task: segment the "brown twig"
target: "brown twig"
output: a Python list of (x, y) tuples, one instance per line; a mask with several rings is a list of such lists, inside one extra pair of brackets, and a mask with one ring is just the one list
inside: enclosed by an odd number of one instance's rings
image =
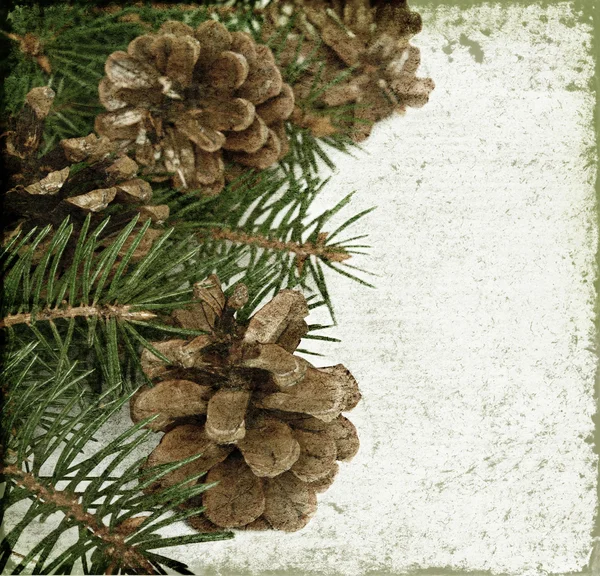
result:
[(26, 558), (26, 556), (13, 550), (12, 549), (11, 554), (12, 554), (21, 558)]
[(0, 467), (0, 473), (11, 476), (17, 485), (31, 492), (39, 502), (51, 503), (62, 509), (66, 516), (81, 524), (96, 537), (109, 545), (105, 550), (106, 554), (116, 559), (117, 564), (140, 568), (148, 574), (156, 574), (155, 570), (148, 560), (132, 546), (125, 543), (126, 534), (122, 532), (113, 533), (93, 515), (86, 512), (79, 502), (67, 493), (44, 486), (31, 474), (25, 472), (14, 466)]
[(307, 242), (303, 243), (289, 241), (285, 242), (258, 234), (249, 234), (239, 231), (216, 228), (210, 230), (210, 236), (214, 239), (220, 240), (223, 239), (239, 244), (245, 244), (257, 246), (263, 248), (289, 252), (294, 254), (297, 260), (297, 265), (300, 272), (304, 263), (310, 256), (316, 256), (332, 262), (341, 262), (348, 259), (352, 256), (342, 248), (337, 248), (325, 245), (327, 233), (322, 233), (318, 235), (318, 239), (316, 243)]
[[(47, 309), (39, 312), (35, 315), (35, 321), (43, 321), (81, 317), (121, 318), (127, 320), (148, 320), (156, 318), (156, 314), (145, 311), (131, 311), (131, 307), (127, 305), (116, 305), (114, 306), (106, 305), (104, 306), (85, 306)], [(21, 324), (32, 324), (32, 313), (22, 313), (20, 314), (10, 315), (0, 320), (0, 329), (10, 326)]]

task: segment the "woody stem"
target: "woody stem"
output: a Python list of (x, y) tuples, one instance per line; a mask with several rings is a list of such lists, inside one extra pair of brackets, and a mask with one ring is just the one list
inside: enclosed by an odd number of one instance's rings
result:
[(131, 311), (131, 307), (127, 305), (116, 305), (114, 306), (107, 305), (103, 306), (85, 306), (61, 308), (45, 309), (40, 311), (34, 315), (30, 313), (25, 313), (10, 315), (0, 320), (0, 329), (10, 326), (21, 324), (25, 324), (29, 325), (34, 321), (46, 321), (60, 319), (66, 319), (78, 317), (84, 317), (119, 318), (127, 320), (149, 320), (157, 317), (156, 314), (145, 311)]
[(221, 240), (228, 240), (234, 243), (252, 245), (263, 248), (289, 252), (295, 254), (299, 259), (304, 260), (310, 256), (317, 256), (329, 261), (340, 262), (349, 259), (351, 256), (344, 249), (332, 247), (320, 243), (283, 241), (267, 237), (257, 233), (249, 234), (243, 232), (218, 228), (210, 229), (209, 235), (214, 239)]
[(29, 491), (40, 502), (53, 504), (62, 510), (67, 516), (85, 527), (95, 536), (108, 544), (104, 551), (122, 565), (125, 561), (128, 566), (142, 568), (146, 573), (151, 574), (155, 573), (154, 569), (147, 559), (133, 547), (125, 543), (123, 536), (111, 533), (109, 529), (94, 516), (85, 511), (81, 504), (69, 494), (41, 484), (32, 474), (24, 472), (15, 466), (0, 467), (0, 474), (11, 476), (17, 485)]

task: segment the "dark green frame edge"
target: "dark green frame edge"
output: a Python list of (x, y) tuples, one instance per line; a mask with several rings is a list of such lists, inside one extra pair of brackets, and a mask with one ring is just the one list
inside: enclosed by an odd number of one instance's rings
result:
[[(573, 15), (578, 17), (579, 21), (591, 23), (593, 30), (591, 49), (595, 62), (595, 73), (590, 83), (589, 90), (595, 92), (596, 99), (593, 118), (596, 141), (596, 204), (595, 208), (597, 221), (600, 225), (600, 0), (571, 0)], [(596, 409), (594, 417), (594, 452), (600, 456), (600, 239), (596, 247), (596, 275), (594, 286), (596, 291), (595, 306), (595, 352), (599, 355), (595, 376), (594, 400)], [(536, 5), (544, 7), (556, 4), (565, 0), (542, 0), (536, 1), (516, 0), (409, 0), (410, 7), (418, 13), (423, 7), (434, 8), (438, 6), (453, 6), (463, 9), (489, 4), (514, 5)], [(396, 576), (401, 574), (409, 576), (506, 576), (492, 571), (467, 571), (440, 566), (392, 573), (386, 570), (371, 570), (364, 572), (364, 576)], [(600, 460), (597, 469), (597, 488), (599, 505), (596, 509), (592, 536), (595, 540), (588, 565), (581, 571), (546, 576), (600, 576)], [(324, 573), (317, 566), (310, 570), (307, 566), (300, 574), (295, 569), (285, 570), (264, 570), (260, 576), (310, 576)], [(201, 576), (251, 576), (256, 573), (250, 571), (230, 570), (225, 567), (219, 569), (210, 567), (202, 568)]]

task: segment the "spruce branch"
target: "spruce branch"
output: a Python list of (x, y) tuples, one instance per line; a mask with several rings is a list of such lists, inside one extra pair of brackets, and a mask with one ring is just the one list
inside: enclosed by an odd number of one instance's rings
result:
[(4, 279), (3, 301), (0, 307), (0, 329), (4, 329), (11, 343), (35, 341), (41, 344), (40, 353), (56, 370), (61, 363), (77, 360), (93, 369), (98, 368), (108, 388), (119, 383), (128, 391), (134, 383), (124, 375), (139, 365), (139, 347), (149, 346), (147, 336), (161, 330), (190, 334), (163, 321), (173, 309), (185, 305), (191, 298), (191, 284), (204, 278), (217, 263), (219, 259), (208, 260), (199, 266), (186, 265), (197, 260), (199, 250), (184, 237), (177, 242), (170, 241), (172, 230), (164, 233), (138, 262), (132, 257), (150, 222), (136, 230), (137, 217), (108, 242), (102, 239), (102, 233), (109, 225), (108, 218), (96, 228), (89, 231), (89, 217), (77, 237), (67, 218), (53, 234), (49, 227), (39, 232), (34, 230), (22, 238), (17, 233), (8, 245), (0, 249), (0, 271)]
[[(354, 243), (357, 237), (340, 238), (341, 232), (351, 232), (351, 227), (372, 210), (365, 210), (352, 216), (330, 232), (326, 228), (333, 217), (350, 203), (353, 194), (349, 194), (336, 205), (312, 218), (313, 204), (327, 182), (313, 176), (307, 181), (291, 172), (287, 174), (275, 169), (257, 174), (248, 174), (229, 184), (217, 198), (195, 198), (170, 191), (157, 192), (161, 202), (169, 203), (172, 225), (182, 233), (194, 232), (198, 243), (200, 258), (226, 258), (235, 263), (239, 262), (236, 279), (247, 285), (250, 293), (249, 312), (262, 300), (284, 288), (301, 287), (309, 294), (318, 294), (334, 319), (333, 304), (327, 288), (321, 264), (369, 286), (365, 279), (348, 272), (348, 259), (365, 253), (360, 250), (369, 246)], [(219, 273), (222, 281), (228, 283), (230, 278)], [(244, 309), (239, 312), (240, 318), (247, 317)], [(365, 269), (359, 272), (370, 274)]]
[(350, 254), (342, 248), (328, 247), (324, 242), (327, 237), (327, 233), (322, 233), (316, 242), (305, 242), (283, 241), (256, 233), (251, 234), (229, 229), (215, 228), (210, 230), (209, 234), (213, 239), (220, 240), (227, 240), (236, 244), (242, 244), (259, 247), (268, 250), (272, 250), (291, 253), (295, 255), (297, 267), (301, 270), (304, 263), (310, 256), (318, 257), (328, 261), (341, 262), (350, 258)]
[(79, 317), (90, 318), (94, 317), (103, 319), (114, 318), (135, 321), (144, 321), (157, 318), (156, 314), (145, 311), (135, 311), (131, 310), (131, 306), (126, 305), (114, 306), (106, 305), (104, 306), (85, 306), (48, 309), (42, 310), (35, 314), (31, 313), (26, 313), (10, 315), (0, 320), (0, 329), (5, 327), (23, 324), (31, 325), (32, 322), (39, 321), (54, 321), (58, 319), (76, 318)]
[(96, 538), (100, 539), (106, 544), (105, 553), (119, 564), (123, 564), (133, 570), (141, 569), (150, 574), (156, 573), (151, 563), (132, 546), (129, 545), (124, 541), (130, 530), (119, 530), (119, 525), (113, 533), (104, 525), (99, 523), (97, 519), (91, 514), (86, 512), (76, 499), (70, 494), (47, 487), (41, 483), (31, 474), (23, 471), (14, 466), (0, 467), (0, 474), (10, 476), (14, 481), (15, 485), (24, 489), (43, 504), (52, 504), (57, 508), (64, 511), (67, 517), (80, 524)]
[[(164, 573), (162, 566), (174, 567), (179, 573), (190, 573), (185, 565), (150, 551), (172, 545), (157, 531), (192, 515), (201, 514), (202, 508), (194, 507), (181, 511), (179, 505), (209, 489), (212, 485), (195, 483), (203, 474), (199, 474), (167, 489), (152, 493), (144, 492), (151, 484), (199, 456), (146, 469), (140, 482), (140, 467), (144, 461), (137, 458), (137, 451), (152, 433), (142, 428), (153, 418), (143, 420), (87, 454), (90, 444), (98, 444), (97, 437), (129, 401), (129, 395), (112, 401), (110, 391), (96, 397), (86, 406), (77, 407), (76, 400), (85, 393), (73, 377), (52, 378), (41, 387), (36, 380), (34, 366), (39, 360), (31, 344), (25, 351), (10, 352), (1, 376), (6, 385), (6, 401), (2, 407), (4, 459), (0, 472), (4, 486), (0, 515), (5, 531), (0, 538), (0, 569), (4, 569), (10, 560), (13, 574), (21, 573), (28, 565), (35, 563), (33, 573), (71, 573), (76, 561), (82, 562), (85, 573)], [(36, 519), (48, 518), (57, 511), (62, 513), (62, 518), (51, 522), (51, 531), (42, 538), (19, 540), (25, 533), (36, 530)], [(181, 544), (229, 538), (231, 533), (199, 534), (182, 538)], [(64, 549), (57, 550), (60, 535), (73, 528), (79, 533), (76, 542)], [(6, 514), (15, 506), (21, 509), (27, 510), (17, 518)], [(31, 541), (31, 549), (12, 552), (18, 541), (20, 547)], [(41, 475), (41, 466), (51, 469), (51, 475)], [(50, 425), (43, 425), (45, 420), (50, 420)]]
[(19, 49), (24, 55), (35, 59), (40, 68), (47, 74), (51, 74), (52, 68), (48, 57), (43, 53), (41, 43), (38, 37), (29, 32), (22, 36), (14, 33), (10, 33), (0, 30), (0, 33), (9, 39), (19, 43)]

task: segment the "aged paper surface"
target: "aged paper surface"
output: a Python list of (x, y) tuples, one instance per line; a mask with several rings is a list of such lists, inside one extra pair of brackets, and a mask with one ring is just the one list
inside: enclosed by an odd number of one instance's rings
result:
[[(233, 540), (171, 549), (198, 575), (290, 574), (391, 575), (426, 569), (429, 575), (450, 570), (518, 575), (558, 574), (583, 570), (589, 560), (597, 498), (597, 458), (593, 449), (594, 380), (597, 363), (594, 321), (597, 235), (595, 180), (597, 165), (592, 117), (595, 100), (588, 84), (594, 73), (591, 51), (592, 27), (567, 2), (548, 5), (484, 4), (469, 9), (410, 3), (423, 17), (423, 30), (413, 41), (423, 51), (421, 73), (437, 83), (428, 105), (377, 125), (362, 151), (353, 156), (333, 155), (338, 167), (314, 211), (330, 207), (354, 189), (353, 211), (379, 206), (356, 226), (356, 233), (368, 234), (369, 256), (355, 263), (373, 270), (376, 289), (365, 288), (332, 272), (328, 279), (339, 325), (327, 333), (342, 340), (337, 344), (308, 341), (305, 346), (324, 355), (310, 360), (317, 366), (344, 363), (359, 381), (364, 399), (351, 414), (363, 446), (352, 462), (343, 465), (334, 485), (320, 498), (317, 515), (300, 533), (238, 533)], [(183, 526), (165, 537), (192, 532)], [(114, 422), (106, 433), (113, 437), (120, 427)], [(121, 429), (129, 427), (128, 413), (123, 413)], [(328, 321), (315, 313), (309, 322)]]

